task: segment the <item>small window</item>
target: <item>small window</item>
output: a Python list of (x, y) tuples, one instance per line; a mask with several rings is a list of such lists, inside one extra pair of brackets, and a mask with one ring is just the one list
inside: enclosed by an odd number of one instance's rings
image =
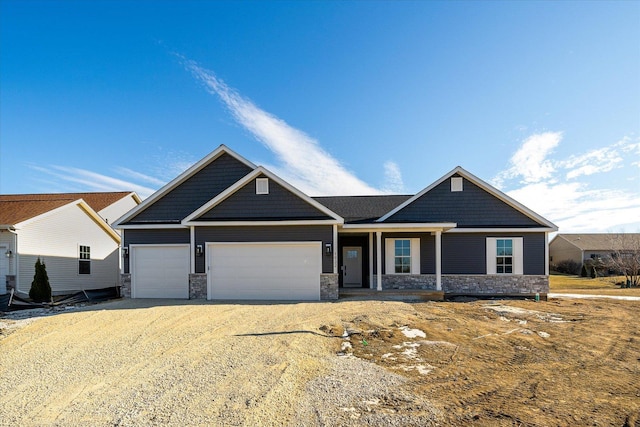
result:
[(78, 270), (79, 274), (91, 274), (91, 265), (90, 246), (84, 246), (80, 245), (79, 248), (79, 265)]
[(510, 239), (498, 239), (496, 242), (496, 252), (497, 256), (496, 261), (496, 274), (513, 274), (513, 241)]
[(461, 177), (452, 177), (451, 180), (451, 192), (459, 192), (463, 191), (463, 178)]
[(394, 249), (394, 272), (401, 274), (407, 274), (411, 273), (411, 241), (408, 239), (395, 240)]
[(256, 194), (261, 195), (265, 194), (269, 194), (269, 179), (267, 178), (257, 178), (256, 181)]

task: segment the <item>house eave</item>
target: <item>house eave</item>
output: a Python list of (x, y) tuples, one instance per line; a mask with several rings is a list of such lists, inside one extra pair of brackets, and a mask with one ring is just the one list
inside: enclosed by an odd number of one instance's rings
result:
[(549, 227), (506, 227), (502, 228), (498, 227), (493, 227), (489, 228), (456, 228), (448, 230), (447, 233), (509, 233), (550, 232), (557, 231), (557, 228)]
[(199, 226), (218, 227), (241, 226), (281, 226), (304, 225), (331, 225), (342, 224), (339, 221), (331, 219), (332, 220), (286, 220), (278, 221), (280, 220), (262, 221), (187, 221), (183, 222), (183, 226)]
[(455, 223), (394, 223), (374, 223), (372, 224), (344, 224), (340, 227), (340, 231), (347, 232), (379, 231), (392, 232), (434, 232), (438, 231), (445, 232), (454, 228), (458, 225)]

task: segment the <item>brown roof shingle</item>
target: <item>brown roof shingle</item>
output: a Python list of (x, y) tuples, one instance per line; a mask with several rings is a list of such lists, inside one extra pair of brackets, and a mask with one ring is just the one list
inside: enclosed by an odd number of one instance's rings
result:
[(79, 199), (83, 199), (93, 210), (97, 212), (112, 204), (130, 194), (132, 192), (95, 192), (93, 193), (63, 193), (41, 194), (32, 194), (0, 195), (0, 224), (5, 225), (13, 225), (29, 219), (65, 205)]

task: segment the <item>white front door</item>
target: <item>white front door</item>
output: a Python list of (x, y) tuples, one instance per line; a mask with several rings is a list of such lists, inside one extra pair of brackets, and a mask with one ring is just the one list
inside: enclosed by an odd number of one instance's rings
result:
[(343, 278), (343, 287), (362, 287), (362, 247), (345, 247), (343, 249), (343, 264), (342, 268)]

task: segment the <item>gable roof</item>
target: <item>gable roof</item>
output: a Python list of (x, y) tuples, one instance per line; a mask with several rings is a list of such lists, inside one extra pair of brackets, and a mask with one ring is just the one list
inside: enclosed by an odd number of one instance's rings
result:
[(343, 223), (344, 219), (337, 214), (285, 181), (263, 167), (259, 166), (205, 204), (189, 215), (182, 221), (182, 225), (193, 225), (192, 222), (196, 220), (201, 216), (212, 209), (217, 205), (227, 199), (254, 179), (263, 175), (276, 183), (316, 209), (331, 218), (333, 222)]
[(458, 166), (415, 195), (388, 212), (378, 219), (378, 222), (384, 222), (394, 215), (420, 198), (445, 181), (453, 176), (458, 176), (462, 177), (522, 214), (550, 231), (554, 231), (558, 229), (556, 225), (541, 216), (487, 183), (467, 171), (461, 167)]
[(312, 198), (342, 217), (346, 223), (373, 223), (379, 218), (402, 203), (411, 198), (411, 195), (376, 195), (374, 196), (332, 196), (314, 197)]
[(64, 193), (30, 194), (0, 195), (0, 224), (9, 225), (14, 225), (45, 213), (75, 201), (81, 199), (94, 211), (97, 212), (126, 197), (133, 194), (134, 198), (139, 201), (138, 197), (135, 193), (129, 192), (93, 192), (91, 193)]
[(146, 209), (161, 199), (177, 187), (184, 183), (222, 155), (226, 154), (230, 156), (251, 169), (255, 169), (256, 165), (246, 159), (224, 145), (220, 146), (190, 167), (174, 179), (161, 188), (120, 218), (113, 222), (113, 227), (118, 227), (126, 223), (134, 218)]
[[(640, 233), (562, 233), (555, 236), (551, 243), (557, 239), (562, 239), (582, 250), (637, 250), (637, 242), (640, 242)], [(619, 247), (621, 244), (629, 247)]]

